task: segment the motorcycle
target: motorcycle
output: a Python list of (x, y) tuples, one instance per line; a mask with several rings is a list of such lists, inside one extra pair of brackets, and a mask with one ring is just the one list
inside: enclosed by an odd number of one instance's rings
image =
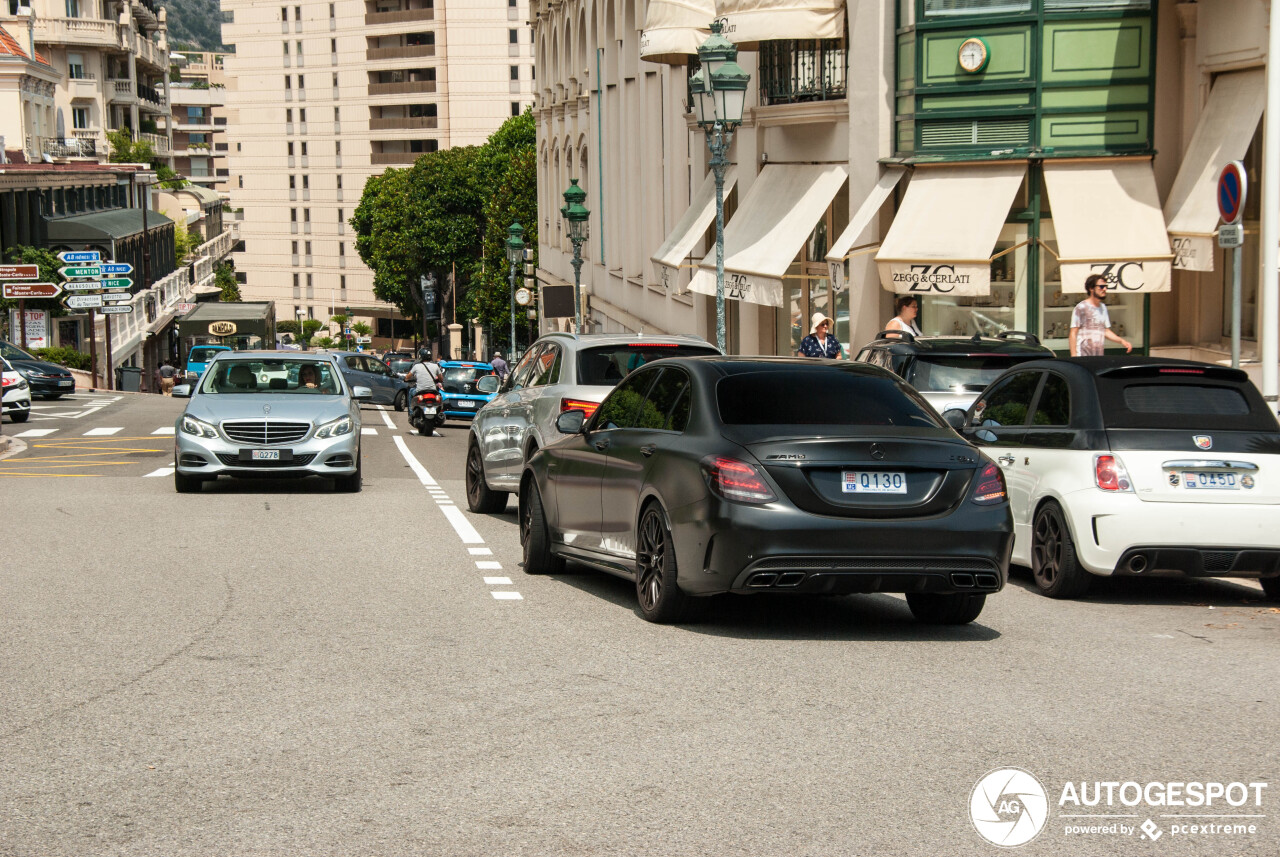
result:
[(446, 419), (442, 399), (438, 390), (421, 390), (414, 393), (410, 407), (408, 419), (411, 427), (416, 428), (421, 436), (431, 436), (435, 427), (444, 426)]

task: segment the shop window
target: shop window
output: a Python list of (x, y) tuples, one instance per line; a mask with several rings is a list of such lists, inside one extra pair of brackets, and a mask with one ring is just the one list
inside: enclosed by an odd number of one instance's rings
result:
[(760, 83), (761, 103), (766, 105), (842, 99), (846, 97), (847, 54), (843, 39), (820, 40), (776, 40), (760, 42)]

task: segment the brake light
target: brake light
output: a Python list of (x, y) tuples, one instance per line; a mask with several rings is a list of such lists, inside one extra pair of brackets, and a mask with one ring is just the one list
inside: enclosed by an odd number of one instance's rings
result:
[(1006, 486), (1003, 474), (997, 464), (987, 460), (979, 472), (974, 490), (970, 499), (975, 503), (981, 505), (992, 505), (1005, 501), (1007, 496)]
[(754, 466), (740, 460), (717, 456), (710, 456), (702, 462), (705, 477), (711, 490), (724, 499), (737, 502), (756, 504), (763, 504), (775, 501), (776, 497), (758, 469)]
[(1159, 374), (1175, 374), (1198, 375), (1203, 375), (1205, 370), (1189, 368), (1163, 368), (1158, 370)]
[(562, 413), (569, 410), (580, 410), (584, 411), (584, 420), (591, 417), (599, 407), (599, 403), (569, 398), (562, 398), (560, 409)]
[(675, 348), (680, 346), (676, 343), (629, 343), (627, 347), (636, 348)]
[(1120, 460), (1110, 455), (1096, 455), (1095, 460), (1095, 481), (1098, 488), (1105, 491), (1129, 492), (1133, 490), (1129, 476), (1124, 466)]

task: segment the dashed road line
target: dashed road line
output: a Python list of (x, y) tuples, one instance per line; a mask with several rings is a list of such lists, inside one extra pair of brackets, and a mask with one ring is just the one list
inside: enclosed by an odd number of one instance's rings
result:
[(492, 550), (486, 547), (471, 547), (467, 549), (471, 555), (476, 556), (492, 555)]
[(94, 436), (107, 436), (114, 435), (122, 431), (124, 427), (97, 427), (84, 432), (83, 436), (89, 437)]
[(152, 472), (145, 474), (143, 478), (158, 477), (165, 477), (174, 475), (176, 468), (171, 465), (169, 466), (160, 468)]
[(484, 577), (483, 579), (486, 585), (512, 585), (512, 580), (508, 577)]
[(499, 590), (497, 591), (491, 591), (490, 593), (495, 600), (524, 600), (520, 592), (504, 590)]
[(379, 434), (377, 428), (367, 427), (362, 427), (361, 432), (362, 436), (376, 436)]
[(44, 437), (55, 433), (60, 429), (31, 429), (15, 434), (14, 437), (22, 438), (29, 437)]
[(394, 430), (396, 427), (390, 416), (385, 409), (385, 406), (379, 405), (374, 407), (382, 418), (387, 427)]
[(501, 569), (502, 567), (500, 562), (492, 561), (477, 561), (475, 564), (478, 570), (494, 570)]

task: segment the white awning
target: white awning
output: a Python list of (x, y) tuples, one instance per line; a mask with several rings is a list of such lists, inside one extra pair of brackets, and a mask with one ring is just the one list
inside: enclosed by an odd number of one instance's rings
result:
[(990, 258), (1027, 169), (1024, 161), (946, 166), (920, 166), (915, 169), (900, 207), (876, 257), (882, 286), (887, 290), (902, 293), (968, 295), (987, 295), (990, 291)]
[[(690, 253), (715, 218), (715, 179), (713, 173), (708, 173), (695, 192), (689, 207), (663, 243), (651, 257), (655, 277), (669, 288), (675, 281), (676, 275), (681, 267), (697, 267), (686, 263)], [(726, 170), (723, 193), (726, 200), (736, 181), (736, 166), (731, 166)]]
[[(845, 167), (832, 164), (803, 165), (769, 164), (758, 175), (725, 230), (725, 294), (727, 298), (776, 307), (782, 306), (783, 296), (782, 278), (847, 178)], [(716, 291), (716, 255), (714, 249), (701, 262), (690, 286), (690, 291), (713, 296)]]
[(754, 50), (759, 41), (785, 39), (835, 39), (844, 36), (845, 0), (717, 0), (715, 17), (724, 22), (722, 35), (742, 49)]
[(1087, 159), (1044, 162), (1043, 171), (1057, 240), (1063, 292), (1084, 292), (1084, 280), (1093, 273), (1105, 275), (1116, 294), (1170, 291), (1172, 255), (1150, 160), (1146, 157), (1129, 159)]
[(1200, 118), (1163, 210), (1175, 257), (1172, 268), (1199, 271), (1213, 271), (1215, 232), (1220, 219), (1216, 203), (1216, 187), (1219, 174), (1226, 163), (1243, 158), (1254, 135), (1263, 112), (1266, 98), (1265, 69), (1260, 68), (1218, 75)]
[(710, 24), (716, 15), (714, 0), (649, 0), (640, 45), (640, 58), (653, 62), (680, 65), (686, 64), (690, 55), (696, 55), (698, 46), (710, 36)]

